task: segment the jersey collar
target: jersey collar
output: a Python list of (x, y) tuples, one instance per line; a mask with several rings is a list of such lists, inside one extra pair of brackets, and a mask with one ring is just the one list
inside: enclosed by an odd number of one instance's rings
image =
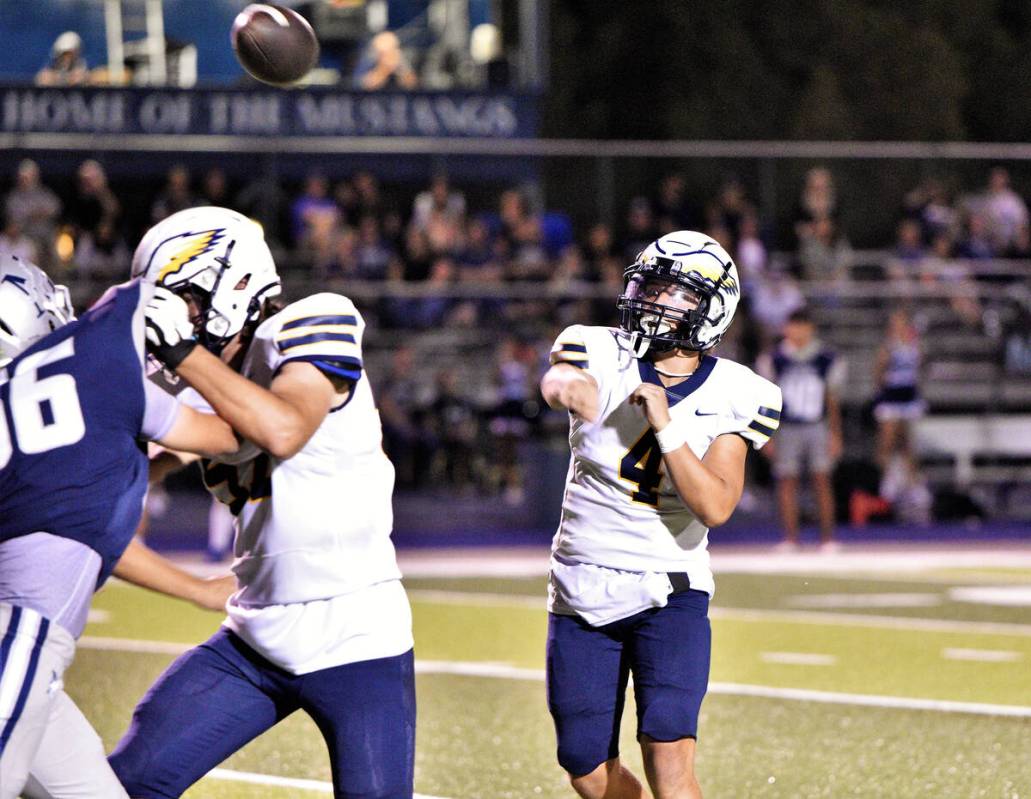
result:
[(649, 361), (638, 359), (638, 366), (641, 380), (662, 387), (666, 391), (670, 406), (675, 405), (699, 388), (705, 381), (713, 369), (718, 359), (707, 355), (702, 357), (698, 366), (691, 376), (682, 382), (671, 387), (664, 386), (653, 364)]

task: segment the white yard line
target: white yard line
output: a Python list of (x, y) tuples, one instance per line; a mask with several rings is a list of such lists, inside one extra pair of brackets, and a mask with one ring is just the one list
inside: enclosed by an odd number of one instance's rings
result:
[(1013, 607), (1026, 607), (1031, 606), (1031, 586), (1023, 585), (985, 585), (981, 586), (960, 586), (951, 588), (947, 591), (952, 601), (968, 603), (998, 605)]
[[(1031, 718), (1031, 707), (902, 697), (833, 692), (720, 682), (714, 682), (709, 685), (709, 693), (736, 696), (747, 696), (787, 700), (887, 708), (979, 715)], [(472, 664), (445, 662), (427, 662), (422, 669), (417, 660), (417, 671), (432, 673), (465, 674), (473, 676), (536, 681), (545, 681), (544, 670), (520, 669), (508, 666), (499, 667), (488, 664)]]
[[(216, 768), (207, 774), (206, 777), (215, 779), (288, 788), (308, 790), (322, 793), (333, 794), (333, 785), (329, 782), (311, 779), (293, 778)], [(442, 797), (438, 797), (415, 793), (413, 799), (445, 799)]]
[(107, 637), (93, 636), (87, 636), (80, 637), (77, 643), (79, 648), (140, 653), (178, 655), (192, 648), (195, 644)]
[(716, 682), (709, 685), (709, 693), (737, 696), (747, 696), (821, 703), (850, 705), (885, 708), (920, 710), (938, 712), (1025, 718), (1031, 718), (1031, 707), (967, 702), (833, 692)]
[(783, 652), (760, 652), (760, 660), (769, 663), (789, 665), (824, 666), (830, 666), (837, 664), (837, 657), (833, 655), (813, 653)]
[(546, 610), (547, 606), (547, 598), (543, 595), (532, 596), (527, 595), (480, 592), (470, 592), (450, 590), (422, 589), (408, 589), (407, 593), (410, 599), (435, 604), (470, 605), (489, 607), (504, 607), (508, 608)]
[[(916, 573), (945, 568), (1031, 568), (1031, 546), (1018, 546), (1009, 542), (1002, 546), (963, 546), (955, 548), (920, 545), (881, 547), (866, 544), (846, 545), (843, 551), (831, 554), (822, 554), (816, 551), (790, 554), (773, 554), (769, 548), (750, 547), (746, 550), (716, 548), (711, 551), (712, 566), (716, 573), (821, 574), (845, 575), (856, 572), (865, 572), (883, 579), (895, 579), (890, 573), (900, 576), (908, 572)], [(547, 574), (549, 556), (547, 547), (498, 548), (461, 548), (442, 550), (401, 550), (398, 560), (403, 572), (408, 577), (541, 577)]]
[[(709, 684), (710, 693), (878, 707), (924, 710), (982, 715), (1031, 718), (1031, 707), (845, 693), (716, 682)], [(502, 679), (509, 679), (544, 682), (545, 670), (519, 667), (489, 662), (433, 661), (420, 661), (416, 662), (416, 671), (426, 674), (447, 674)], [(187, 649), (190, 645), (175, 643), (84, 636), (79, 642), (81, 647), (117, 651), (176, 654)]]
[(993, 650), (958, 648), (946, 648), (941, 651), (944, 659), (967, 661), (984, 662), (1014, 662), (1023, 659), (1023, 653), (1007, 650)]
[[(934, 569), (1031, 569), (1031, 547), (1007, 542), (1001, 545), (959, 546), (917, 544), (892, 546), (880, 546), (863, 543), (847, 544), (841, 552), (824, 555), (816, 551), (787, 554), (774, 554), (769, 547), (750, 546), (746, 548), (717, 547), (711, 551), (712, 567), (718, 573), (748, 573), (846, 576), (872, 580), (895, 580), (900, 578), (932, 582), (957, 582), (951, 578), (925, 574)], [(511, 578), (544, 577), (548, 571), (549, 555), (548, 546), (478, 547), (400, 550), (397, 561), (406, 577), (507, 577)], [(207, 574), (223, 574), (230, 565), (205, 563), (197, 553), (172, 555), (174, 560), (192, 572)]]
[[(710, 617), (723, 620), (767, 623), (772, 622), (818, 625), (835, 625), (883, 629), (1023, 637), (1031, 637), (1031, 625), (999, 622), (984, 622), (812, 611), (771, 610), (714, 607), (710, 609)], [(479, 607), (490, 606), (545, 610), (545, 600), (498, 594), (433, 591), (409, 591), (412, 600)], [(107, 637), (86, 635), (79, 639), (78, 646), (87, 649), (95, 649), (178, 655), (194, 644)]]
[(888, 629), (995, 635), (1004, 635), (1024, 637), (1031, 636), (1031, 625), (1001, 622), (984, 622), (897, 616), (810, 611), (772, 610), (741, 608), (710, 608), (711, 618), (735, 621), (777, 622), (822, 625), (837, 625)]
[(951, 568), (1031, 568), (1031, 547), (1012, 547), (1000, 548), (968, 547), (953, 549), (937, 547), (887, 548), (868, 548), (860, 544), (853, 549), (847, 545), (843, 551), (831, 554), (808, 552), (792, 554), (774, 554), (769, 551), (725, 552), (718, 549), (711, 552), (711, 564), (716, 573), (757, 573), (810, 575), (845, 574), (862, 571), (882, 575), (894, 573), (901, 577), (907, 572), (925, 572), (932, 569)]
[(424, 661), (418, 659), (415, 665), (417, 673), (432, 674), (445, 674), (531, 681), (545, 681), (545, 673), (544, 669), (537, 669), (512, 666), (508, 664), (489, 662)]
[(254, 773), (233, 771), (228, 769), (216, 768), (209, 772), (205, 777), (214, 779), (297, 789), (301, 789), (331, 794), (334, 789), (330, 782), (310, 779), (292, 778)]
[(808, 609), (851, 608), (932, 607), (942, 605), (943, 598), (940, 593), (857, 593), (802, 594), (785, 597), (784, 603), (792, 607)]
[[(1000, 622), (986, 622), (820, 611), (798, 610), (777, 610), (710, 607), (710, 617), (735, 621), (775, 622), (826, 625), (843, 625), (875, 628), (998, 635), (1031, 636), (1031, 624), (1023, 624)], [(431, 603), (491, 607), (507, 607), (546, 610), (546, 600), (543, 596), (537, 597), (481, 592), (412, 589), (407, 592), (411, 600)]]

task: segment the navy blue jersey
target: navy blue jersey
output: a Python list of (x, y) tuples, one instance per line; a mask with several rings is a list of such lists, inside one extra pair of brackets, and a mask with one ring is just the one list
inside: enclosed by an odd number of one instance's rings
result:
[(115, 288), (81, 318), (51, 333), (15, 358), (0, 375), (0, 542), (39, 531), (79, 541), (96, 551), (103, 560), (98, 585), (106, 579), (130, 540), (141, 517), (149, 465), (139, 438), (145, 410), (142, 313), (145, 289), (137, 282)]
[(781, 387), (783, 398), (782, 422), (809, 423), (822, 421), (826, 413), (825, 399), (828, 385), (833, 382), (831, 373), (836, 364), (836, 357), (832, 351), (822, 348), (813, 348), (803, 353), (792, 352), (782, 345), (772, 356), (772, 379)]

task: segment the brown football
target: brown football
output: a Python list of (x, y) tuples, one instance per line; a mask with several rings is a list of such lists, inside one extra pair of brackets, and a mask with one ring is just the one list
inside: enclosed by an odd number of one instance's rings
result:
[(231, 31), (231, 41), (238, 60), (247, 72), (259, 81), (278, 86), (288, 86), (303, 78), (316, 64), (319, 53), (319, 45), (311, 25), (296, 12), (283, 6), (266, 4), (251, 4), (244, 8), (235, 18)]

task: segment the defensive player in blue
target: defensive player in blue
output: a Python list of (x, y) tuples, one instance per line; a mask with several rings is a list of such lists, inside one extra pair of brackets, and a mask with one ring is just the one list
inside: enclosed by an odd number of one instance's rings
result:
[[(126, 795), (106, 761), (100, 739), (63, 689), (62, 676), (74, 656), (75, 642), (83, 630), (93, 592), (108, 578), (130, 541), (140, 519), (148, 469), (143, 440), (211, 455), (236, 451), (237, 439), (223, 420), (180, 405), (145, 380), (143, 308), (153, 289), (139, 281), (114, 288), (78, 320), (73, 317), (66, 289), (54, 285), (41, 270), (12, 256), (0, 257), (0, 799), (12, 799), (25, 790), (31, 797), (122, 797)], [(135, 574), (145, 573), (152, 557), (136, 551)]]
[(742, 365), (709, 354), (732, 322), (740, 292), (736, 267), (722, 247), (705, 234), (680, 230), (652, 242), (626, 270), (619, 329), (573, 325), (558, 335), (541, 388), (548, 405), (569, 410), (571, 459), (559, 526), (553, 542), (549, 586), (549, 622), (546, 663), (548, 700), (558, 737), (558, 759), (579, 795), (588, 799), (638, 799), (649, 796), (639, 780), (619, 761), (619, 731), (629, 674), (633, 674), (640, 742), (648, 781), (655, 797), (698, 798), (702, 796), (693, 768), (699, 709), (707, 688), (710, 656), (709, 599), (715, 588), (708, 555), (708, 530), (727, 521), (742, 495), (747, 446), (761, 447), (780, 423), (780, 389)]
[(363, 319), (349, 298), (327, 292), (313, 295), (278, 309), (269, 302), (281, 286), (271, 256), (256, 224), (226, 208), (195, 208), (177, 213), (150, 229), (136, 250), (133, 269), (159, 285), (147, 311), (148, 347), (192, 387), (178, 396), (203, 407), (194, 389), (245, 439), (239, 453), (204, 463), (204, 482), (237, 518), (233, 568), (241, 587), (228, 601), (223, 629), (171, 665), (137, 706), (131, 726), (109, 758), (131, 796), (143, 799), (176, 797), (237, 749), (298, 709), (316, 721), (329, 750), (335, 796), (358, 799), (407, 799), (413, 792), (415, 719), (414, 662), (410, 611), (391, 543), (393, 468), (383, 452), (380, 422), (362, 360)]

